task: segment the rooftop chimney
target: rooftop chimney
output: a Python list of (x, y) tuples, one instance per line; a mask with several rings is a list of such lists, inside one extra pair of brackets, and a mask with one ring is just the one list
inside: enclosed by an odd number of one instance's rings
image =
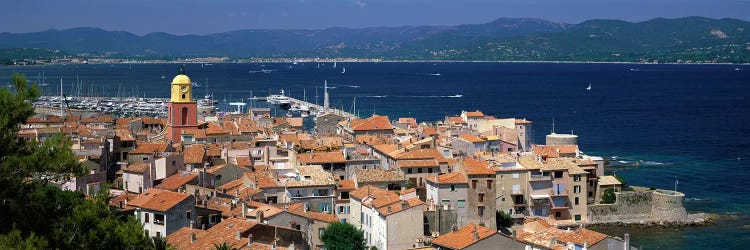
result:
[(241, 234), (238, 230), (237, 232), (236, 230), (235, 235), (236, 240), (241, 240)]
[(196, 234), (191, 232), (190, 237), (191, 244), (192, 243), (196, 241)]
[(194, 225), (195, 223), (192, 219), (190, 222), (190, 228), (191, 230), (194, 229)]
[(246, 218), (246, 214), (247, 206), (245, 202), (241, 202), (241, 213), (242, 219), (245, 219)]
[(478, 226), (474, 225), (473, 238), (473, 239), (475, 242), (479, 240), (478, 231), (477, 227)]
[(264, 219), (264, 215), (263, 211), (257, 211), (256, 215), (257, 223), (259, 224), (263, 224)]
[(253, 245), (253, 236), (254, 235), (250, 234), (248, 236), (248, 245), (249, 247), (252, 243)]
[(403, 200), (401, 204), (402, 206), (402, 210), (405, 210), (409, 208), (409, 202), (407, 200)]

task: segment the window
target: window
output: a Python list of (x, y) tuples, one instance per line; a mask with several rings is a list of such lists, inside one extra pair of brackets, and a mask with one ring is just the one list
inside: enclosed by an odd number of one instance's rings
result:
[(575, 217), (574, 215), (575, 221), (581, 221), (581, 215), (575, 215)]
[(157, 231), (156, 233), (156, 237), (159, 238), (161, 237), (161, 233)]
[(563, 176), (563, 171), (555, 171), (554, 174), (554, 178), (562, 178)]
[(575, 197), (574, 202), (575, 205), (579, 205), (579, 197)]
[(472, 180), (472, 188), (475, 189), (476, 189), (477, 185), (477, 180)]
[(325, 228), (319, 228), (318, 233), (319, 231), (319, 237), (322, 238), (322, 236), (325, 230)]
[(363, 224), (365, 223), (363, 223), (364, 221), (363, 222), (364, 218), (364, 214), (362, 211), (360, 214), (360, 223)]
[[(182, 109), (181, 124), (179, 125), (187, 125), (188, 113), (188, 109), (187, 107), (183, 107)], [(185, 98), (183, 93), (183, 99)]]
[(479, 193), (478, 196), (478, 202), (483, 202), (484, 198), (484, 194), (483, 193)]
[(513, 179), (518, 179), (519, 178), (519, 174), (517, 173), (513, 173), (512, 176)]
[(450, 200), (444, 199), (441, 201), (443, 206), (448, 206), (450, 204)]
[(176, 165), (176, 161), (172, 161), (172, 166), (175, 166)]
[(519, 194), (521, 193), (520, 189), (520, 185), (518, 184), (514, 184), (512, 187), (512, 193), (515, 194)]
[(579, 185), (575, 185), (574, 188), (574, 193), (578, 194), (579, 193), (581, 192), (581, 186)]
[(421, 168), (417, 168), (417, 172), (419, 173), (423, 173), (423, 169)]
[(456, 192), (457, 190), (456, 191), (456, 186), (455, 185), (451, 185), (450, 187), (450, 191), (452, 192)]
[(145, 213), (144, 220), (145, 218), (144, 222), (146, 223), (149, 223), (150, 219), (149, 221), (149, 213), (145, 212), (144, 215)]
[(428, 168), (428, 173), (433, 173), (433, 168)]
[(408, 174), (412, 174), (412, 169), (410, 168), (408, 168), (407, 171)]
[(349, 192), (341, 192), (341, 199), (349, 199)]
[(573, 179), (575, 182), (580, 182), (581, 180), (581, 176), (579, 175), (575, 175), (574, 174)]
[(294, 227), (296, 230), (301, 230), (301, 226), (299, 224), (295, 224)]
[(186, 217), (189, 221), (191, 218), (191, 211), (186, 211)]
[(490, 189), (492, 188), (493, 181), (491, 180), (487, 180), (487, 188)]
[(478, 216), (482, 217), (483, 215), (484, 210), (484, 206), (479, 206), (477, 207), (478, 209)]
[(465, 207), (465, 200), (459, 200), (457, 201), (457, 205), (460, 209), (461, 208)]

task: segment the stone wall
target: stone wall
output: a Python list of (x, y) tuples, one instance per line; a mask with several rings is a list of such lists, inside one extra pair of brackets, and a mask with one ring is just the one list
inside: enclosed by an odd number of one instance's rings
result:
[(597, 204), (588, 206), (588, 222), (593, 223), (634, 222), (677, 222), (687, 220), (687, 213), (683, 205), (684, 197), (682, 193), (665, 190), (641, 190), (635, 191), (616, 192), (616, 202), (613, 204)]

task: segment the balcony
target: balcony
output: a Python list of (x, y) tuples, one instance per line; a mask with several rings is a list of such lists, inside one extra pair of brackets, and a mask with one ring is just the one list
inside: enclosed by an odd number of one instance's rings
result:
[(537, 175), (530, 175), (529, 177), (529, 181), (551, 181), (551, 176)]
[(556, 197), (567, 196), (568, 196), (568, 191), (566, 189), (562, 189), (556, 190), (554, 189), (550, 191), (550, 196)]

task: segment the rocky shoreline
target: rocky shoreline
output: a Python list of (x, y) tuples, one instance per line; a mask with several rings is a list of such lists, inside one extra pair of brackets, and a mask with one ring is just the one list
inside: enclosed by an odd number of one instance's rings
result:
[(692, 214), (688, 214), (686, 219), (674, 221), (650, 220), (626, 220), (602, 222), (587, 222), (585, 226), (598, 227), (620, 227), (643, 228), (668, 228), (691, 227), (697, 227), (715, 224), (718, 219), (720, 219), (721, 215), (708, 213), (696, 213)]

